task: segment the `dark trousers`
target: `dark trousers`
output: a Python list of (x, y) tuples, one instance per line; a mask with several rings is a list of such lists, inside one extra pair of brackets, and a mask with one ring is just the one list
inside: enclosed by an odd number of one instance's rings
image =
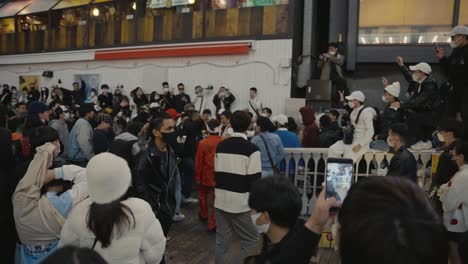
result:
[[(448, 101), (446, 115), (449, 117), (455, 118), (457, 113), (461, 113), (463, 124), (468, 124), (468, 91), (465, 91), (468, 87), (455, 87), (448, 97)], [(464, 133), (463, 139), (468, 141), (468, 129), (465, 128)]]
[(419, 141), (431, 141), (432, 137), (432, 133), (437, 125), (437, 121), (434, 118), (432, 112), (425, 112), (419, 113), (413, 112), (408, 115), (406, 119), (406, 123), (408, 127), (411, 134), (412, 139), (410, 143), (413, 144)]
[(192, 190), (194, 178), (194, 159), (191, 157), (184, 157), (182, 161), (182, 194), (184, 198), (190, 198)]
[[(165, 237), (167, 238), (168, 236), (169, 231), (172, 224), (172, 217), (170, 217), (159, 214), (158, 216), (157, 214), (157, 219), (158, 219), (160, 223)], [(165, 257), (164, 255), (160, 263), (161, 264), (165, 264)]]

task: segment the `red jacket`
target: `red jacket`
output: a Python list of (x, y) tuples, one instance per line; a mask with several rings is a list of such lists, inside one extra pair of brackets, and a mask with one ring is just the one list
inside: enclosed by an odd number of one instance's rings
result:
[(217, 145), (224, 139), (220, 136), (216, 135), (209, 135), (208, 137), (201, 141), (199, 143), (195, 161), (195, 181), (201, 185), (211, 187), (215, 187), (215, 180), (214, 165)]
[(303, 140), (302, 144), (304, 148), (315, 148), (319, 146), (318, 142), (319, 128), (315, 121), (315, 112), (313, 108), (309, 106), (308, 106), (300, 108), (300, 112), (302, 116), (302, 120), (304, 125), (304, 133)]

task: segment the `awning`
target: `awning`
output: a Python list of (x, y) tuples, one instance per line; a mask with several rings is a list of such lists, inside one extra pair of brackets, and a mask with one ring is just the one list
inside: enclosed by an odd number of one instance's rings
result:
[(90, 4), (96, 4), (108, 2), (112, 2), (115, 0), (95, 0)]
[(15, 15), (32, 2), (30, 0), (28, 1), (20, 1), (10, 2), (5, 5), (1, 8), (0, 9), (0, 18), (16, 16)]
[(81, 6), (89, 4), (92, 1), (88, 0), (61, 0), (54, 8), (53, 6), (53, 10), (55, 10), (67, 8)]
[(52, 8), (55, 4), (56, 4), (61, 0), (35, 0), (29, 5), (21, 11), (18, 15), (25, 15), (42, 12), (45, 12)]

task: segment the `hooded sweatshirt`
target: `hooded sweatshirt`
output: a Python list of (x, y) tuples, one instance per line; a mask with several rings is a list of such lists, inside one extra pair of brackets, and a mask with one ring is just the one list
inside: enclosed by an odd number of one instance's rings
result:
[(58, 119), (54, 119), (49, 122), (49, 126), (54, 129), (57, 130), (61, 144), (65, 145), (64, 146), (64, 150), (63, 154), (65, 157), (68, 156), (69, 140), (69, 130), (67, 125), (66, 122)]
[(302, 145), (305, 148), (313, 148), (318, 147), (318, 142), (319, 128), (315, 121), (316, 120), (315, 116), (315, 112), (313, 108), (309, 106), (305, 106), (307, 107), (302, 107), (299, 111), (301, 114), (304, 126), (304, 136), (303, 140)]

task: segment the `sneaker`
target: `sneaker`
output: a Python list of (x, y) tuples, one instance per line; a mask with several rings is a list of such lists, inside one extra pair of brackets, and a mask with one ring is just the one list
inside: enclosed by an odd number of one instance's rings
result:
[(427, 140), (424, 144), (423, 142), (422, 149), (423, 150), (431, 150), (433, 147), (432, 142), (428, 141)]
[(183, 201), (185, 203), (198, 203), (198, 199), (197, 199), (190, 197), (188, 198), (184, 198)]
[(175, 222), (181, 221), (185, 219), (185, 216), (184, 215), (180, 213), (177, 213), (173, 216), (172, 220)]
[(410, 147), (412, 151), (413, 150), (415, 151), (419, 151), (423, 150), (424, 145), (425, 147), (425, 142), (421, 141), (418, 141), (418, 142)]

